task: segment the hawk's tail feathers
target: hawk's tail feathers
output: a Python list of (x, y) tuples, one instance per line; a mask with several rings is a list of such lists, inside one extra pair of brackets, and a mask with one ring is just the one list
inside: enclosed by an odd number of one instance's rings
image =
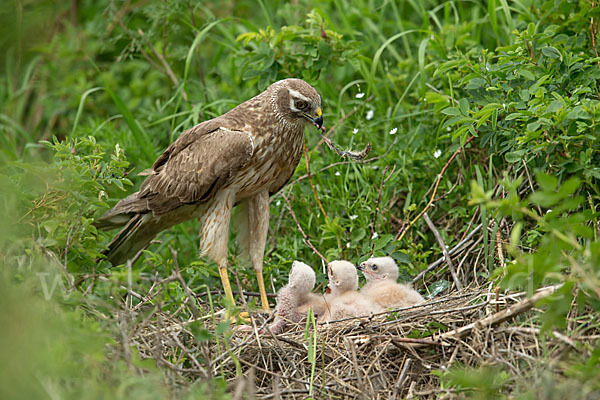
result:
[(152, 213), (146, 213), (144, 214), (137, 214), (131, 217), (129, 221), (117, 235), (113, 239), (108, 245), (108, 249), (102, 252), (111, 263), (114, 266), (123, 264), (134, 257), (138, 252), (146, 247), (151, 241), (163, 228), (155, 222)]
[(136, 214), (143, 214), (148, 212), (147, 200), (139, 198), (139, 192), (137, 192), (119, 201), (113, 208), (109, 210), (94, 223), (97, 229), (104, 230), (109, 230), (124, 226), (129, 223), (131, 219), (135, 217)]

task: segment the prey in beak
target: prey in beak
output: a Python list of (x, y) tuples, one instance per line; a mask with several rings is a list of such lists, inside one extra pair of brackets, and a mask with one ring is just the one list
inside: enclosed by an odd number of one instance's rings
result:
[(304, 116), (312, 122), (315, 127), (323, 132), (326, 130), (323, 126), (323, 119), (321, 107), (317, 107), (315, 111), (315, 116), (312, 116), (308, 114), (304, 114)]

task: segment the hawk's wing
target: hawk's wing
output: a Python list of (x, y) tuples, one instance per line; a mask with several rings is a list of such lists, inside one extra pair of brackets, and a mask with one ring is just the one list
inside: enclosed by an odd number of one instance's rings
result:
[(254, 151), (254, 144), (251, 135), (246, 132), (226, 129), (221, 127), (208, 132), (204, 127), (200, 126), (195, 129), (187, 132), (170, 146), (157, 160), (154, 165), (152, 174), (143, 182), (137, 197), (146, 202), (147, 211), (151, 211), (155, 214), (164, 214), (182, 205), (206, 201), (217, 191), (231, 180), (250, 160)]

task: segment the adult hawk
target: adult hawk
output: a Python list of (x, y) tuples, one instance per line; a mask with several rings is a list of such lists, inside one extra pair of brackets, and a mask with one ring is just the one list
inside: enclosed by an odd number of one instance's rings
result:
[(227, 272), (227, 259), (229, 228), (232, 209), (238, 203), (242, 209), (236, 222), (238, 230), (238, 240), (256, 271), (263, 310), (269, 310), (262, 274), (264, 250), (269, 222), (269, 197), (283, 187), (293, 174), (302, 154), (305, 124), (311, 123), (321, 128), (323, 122), (320, 96), (314, 88), (301, 79), (285, 79), (271, 85), (262, 93), (214, 119), (205, 121), (186, 131), (155, 161), (150, 174), (142, 184), (139, 191), (121, 200), (97, 221), (97, 226), (104, 230), (123, 227), (108, 246), (105, 255), (113, 265), (123, 264), (146, 246), (160, 231), (192, 218), (200, 218), (201, 255), (206, 255), (217, 263), (226, 297), (235, 304)]

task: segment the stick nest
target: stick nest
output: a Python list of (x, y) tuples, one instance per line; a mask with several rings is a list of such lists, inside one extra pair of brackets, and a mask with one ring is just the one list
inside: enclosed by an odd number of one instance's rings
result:
[[(225, 312), (205, 313), (201, 305), (190, 309), (184, 304), (176, 315), (154, 312), (148, 317), (131, 324), (127, 336), (137, 347), (142, 358), (151, 358), (164, 367), (172, 383), (184, 386), (196, 381), (222, 375), (236, 398), (291, 398), (307, 398), (312, 384), (314, 398), (366, 398), (371, 399), (456, 397), (452, 389), (440, 389), (439, 375), (456, 363), (466, 366), (499, 365), (508, 366), (517, 377), (534, 368), (541, 351), (539, 330), (532, 321), (538, 310), (526, 304), (528, 300), (524, 293), (501, 294), (482, 287), (471, 287), (450, 295), (429, 300), (423, 304), (366, 318), (354, 318), (317, 326), (316, 342), (309, 337), (314, 328), (301, 324), (276, 337), (268, 332), (258, 335), (258, 330), (270, 323), (263, 315), (254, 315), (252, 319), (256, 330), (252, 333), (217, 334)], [(577, 345), (572, 338), (554, 331), (547, 339), (557, 355)], [(580, 331), (580, 323), (575, 318), (567, 324), (572, 332)], [(498, 314), (520, 308), (519, 314), (497, 319)]]

